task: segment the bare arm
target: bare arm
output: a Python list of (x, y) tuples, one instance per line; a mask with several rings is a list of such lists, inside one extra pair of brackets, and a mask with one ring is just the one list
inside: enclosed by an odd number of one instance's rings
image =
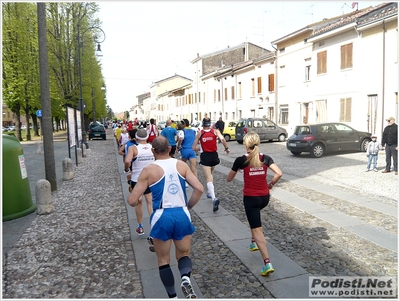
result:
[(148, 186), (149, 173), (147, 168), (144, 168), (141, 172), (139, 176), (138, 180), (134, 188), (128, 196), (127, 201), (130, 206), (134, 207), (138, 204), (139, 200), (139, 199), (143, 194), (147, 188)]
[(234, 179), (237, 173), (238, 172), (236, 172), (231, 169), (228, 174), (227, 177), (227, 181), (230, 182)]
[(133, 158), (136, 156), (137, 156), (137, 150), (136, 146), (132, 146), (128, 148), (128, 154), (126, 154), (125, 161), (125, 170), (129, 169)]
[(125, 148), (125, 144), (121, 145), (121, 146), (118, 151), (119, 154), (123, 156), (125, 153), (124, 152)]
[(282, 176), (282, 172), (278, 166), (274, 163), (273, 164), (269, 166), (269, 170), (270, 169), (275, 173), (273, 178), (269, 184), (269, 188), (271, 189), (279, 180)]
[(222, 143), (224, 145), (226, 153), (229, 154), (230, 152), (229, 148), (226, 141), (225, 140), (223, 136), (219, 130), (217, 129), (215, 129), (215, 132)]
[(188, 203), (188, 208), (190, 209), (194, 207), (200, 199), (204, 191), (204, 187), (203, 186), (200, 182), (197, 177), (196, 178), (190, 169), (187, 164), (182, 161), (178, 161), (177, 163), (177, 167), (178, 171), (181, 175), (185, 177), (186, 180), (193, 189), (193, 191)]
[(201, 133), (199, 130), (196, 135), (195, 139), (192, 146), (192, 150), (197, 151), (197, 145), (199, 141), (201, 134)]

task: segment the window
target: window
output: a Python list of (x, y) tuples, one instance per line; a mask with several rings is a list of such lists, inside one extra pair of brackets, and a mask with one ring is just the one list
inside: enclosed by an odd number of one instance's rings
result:
[(327, 122), (328, 118), (327, 109), (327, 100), (325, 99), (323, 100), (316, 100), (316, 120), (318, 123)]
[(225, 102), (227, 100), (228, 96), (227, 88), (224, 88), (225, 91), (223, 92), (225, 93), (224, 98)]
[(216, 89), (214, 89), (214, 104), (216, 101)]
[(311, 66), (309, 65), (305, 67), (305, 81), (310, 81), (310, 72)]
[(317, 53), (317, 74), (322, 74), (327, 73), (327, 51), (325, 51)]
[(232, 86), (231, 89), (231, 99), (234, 100), (235, 99), (234, 86)]
[(282, 124), (286, 124), (287, 126), (288, 122), (289, 114), (288, 110), (288, 106), (286, 105), (284, 106), (280, 106), (280, 123)]
[(340, 101), (340, 122), (351, 122), (351, 113), (352, 99), (350, 98), (341, 98)]
[(221, 100), (221, 91), (222, 90), (218, 89), (218, 102), (222, 101)]
[(251, 96), (253, 96), (254, 98), (255, 94), (255, 85), (254, 78), (252, 78), (251, 81)]
[(269, 74), (268, 77), (268, 90), (269, 92), (273, 92), (274, 90), (274, 74)]
[(271, 120), (275, 119), (274, 118), (274, 107), (268, 107), (268, 118)]
[(238, 82), (238, 98), (241, 99), (242, 97), (242, 83), (240, 82)]
[(262, 79), (263, 78), (259, 77), (257, 79), (257, 93), (260, 94), (262, 93)]
[(341, 48), (341, 67), (339, 68), (343, 69), (352, 68), (352, 60), (353, 46), (351, 42), (350, 44), (342, 45)]

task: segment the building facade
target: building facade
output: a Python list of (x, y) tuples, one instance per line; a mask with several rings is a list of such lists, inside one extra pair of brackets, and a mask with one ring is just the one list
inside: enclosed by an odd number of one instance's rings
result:
[[(274, 52), (247, 42), (240, 45), (197, 57), (191, 62), (194, 70), (193, 80), (177, 75), (159, 81), (151, 85), (148, 98), (143, 99), (142, 107), (146, 119), (155, 118), (157, 122), (168, 119), (179, 120), (186, 118), (191, 121), (200, 120), (207, 115), (215, 122), (220, 116), (225, 120), (236, 120), (243, 117), (267, 117), (287, 129), (290, 134), (297, 124), (332, 121), (345, 123), (357, 129), (377, 133), (381, 133), (386, 124), (385, 119), (392, 115), (398, 121), (398, 90), (399, 86), (398, 61), (398, 3), (385, 3), (377, 6), (355, 11), (348, 14), (324, 20), (309, 25), (272, 42)], [(135, 114), (130, 115), (134, 120)]]

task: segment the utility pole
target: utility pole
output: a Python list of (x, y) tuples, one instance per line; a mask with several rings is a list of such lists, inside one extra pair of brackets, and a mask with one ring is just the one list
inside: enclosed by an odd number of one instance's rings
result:
[(46, 5), (43, 1), (39, 3), (37, 3), (38, 25), (39, 58), (40, 76), (40, 88), (42, 112), (42, 123), (41, 121), (43, 140), (45, 170), (45, 174), (46, 180), (51, 184), (51, 191), (57, 191), (57, 184), (54, 153), (53, 130), (50, 96), (49, 86), (47, 41), (46, 18)]

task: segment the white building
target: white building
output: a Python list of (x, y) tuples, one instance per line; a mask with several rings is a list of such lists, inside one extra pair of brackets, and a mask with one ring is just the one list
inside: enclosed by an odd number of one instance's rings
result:
[(386, 124), (385, 119), (392, 115), (398, 121), (398, 90), (399, 86), (398, 61), (398, 3), (387, 3), (317, 22), (298, 30), (272, 42), (277, 51), (271, 51), (248, 42), (195, 58), (192, 62), (194, 70), (194, 81), (177, 75), (160, 81), (151, 86), (150, 97), (144, 100), (143, 108), (147, 119), (154, 118), (158, 121), (169, 119), (178, 120), (185, 118), (191, 121), (200, 120), (207, 115), (215, 122), (220, 116), (225, 120), (236, 120), (243, 117), (267, 117), (286, 128), (290, 134), (297, 124), (331, 121), (343, 122), (359, 130), (381, 133)]

